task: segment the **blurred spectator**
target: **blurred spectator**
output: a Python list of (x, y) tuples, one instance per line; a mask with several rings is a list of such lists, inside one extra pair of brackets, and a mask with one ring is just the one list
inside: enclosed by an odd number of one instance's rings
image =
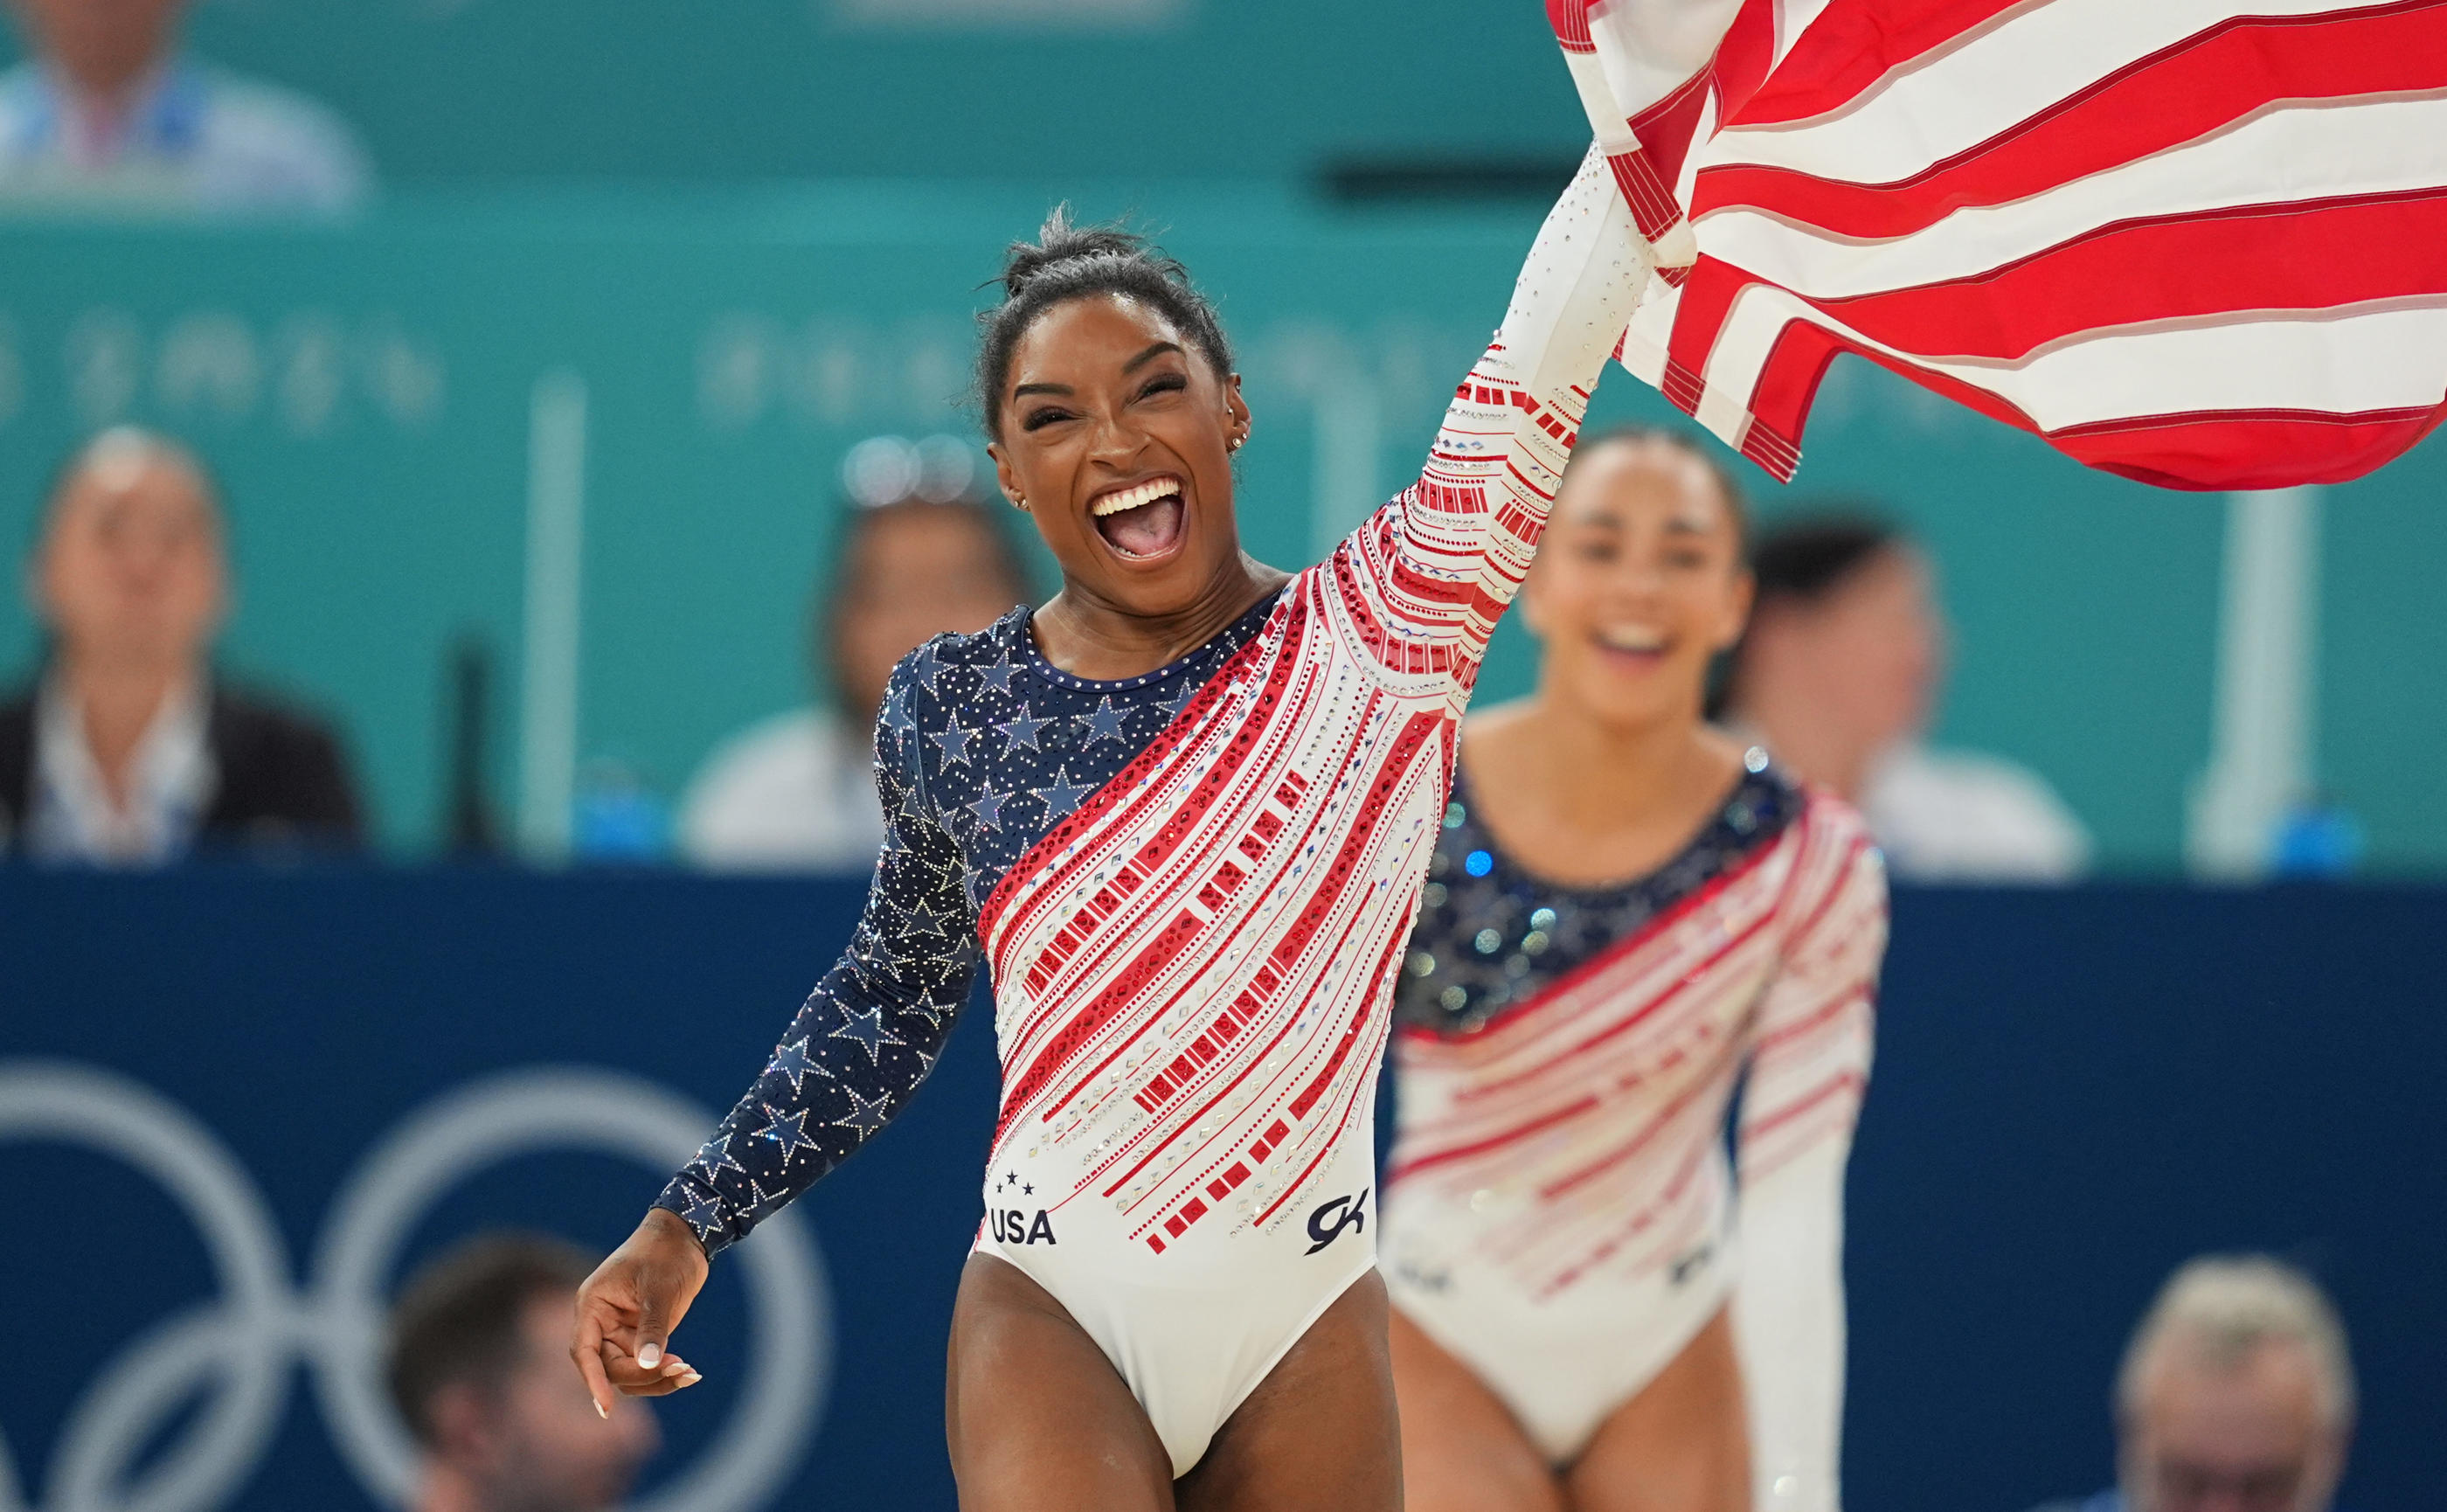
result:
[(2352, 1436), (2357, 1392), (2343, 1331), (2328, 1299), (2307, 1276), (2265, 1257), (2196, 1258), (2179, 1270), (2165, 1287), (2129, 1346), (2116, 1389), (2119, 1487), (2080, 1503), (2054, 1503), (2039, 1512), (2329, 1512)]
[(210, 480), (184, 448), (147, 433), (125, 427), (104, 433), (71, 460), (47, 504), (27, 583), (49, 642), (36, 685), (0, 702), (0, 846), (38, 860), (155, 865), (212, 845), (311, 845), (352, 849), (360, 840), (359, 807), (336, 739), (305, 716), (229, 688), (213, 675), (207, 656), (230, 595), (220, 515)]
[(2078, 821), (2038, 775), (2001, 758), (1976, 752), (1928, 749), (1922, 742), (1944, 678), (1947, 634), (1925, 555), (1893, 527), (1864, 518), (1827, 514), (1787, 519), (1762, 532), (1753, 551), (1758, 594), (1749, 629), (1734, 654), (1719, 700), (1721, 714), (1757, 738), (1788, 765), (1862, 809), (1898, 878), (1914, 880), (2060, 881), (2086, 868), (2091, 842)]
[(388, 1368), (390, 1396), (424, 1454), (424, 1478), (414, 1504), (418, 1512), (588, 1512), (619, 1504), (660, 1440), (653, 1416), (640, 1401), (619, 1397), (608, 1421), (599, 1416), (568, 1355), (577, 1290), (593, 1267), (575, 1248), (545, 1238), (507, 1235), (476, 1238), (426, 1267), (408, 1284), (392, 1314)]
[(180, 55), (177, 29), (185, 0), (9, 0), (30, 60), (0, 76), (0, 201), (224, 211), (273, 210), (329, 212), (346, 209), (367, 197), (372, 173), (350, 127), (329, 110), (289, 91), (236, 77)]
[(891, 669), (902, 656), (938, 633), (980, 631), (1030, 595), (1027, 567), (995, 508), (964, 496), (940, 503), (907, 496), (877, 506), (858, 506), (811, 615), (811, 657), (821, 667), (828, 654), (835, 709), (809, 708), (769, 718), (727, 740), (706, 762), (685, 796), (680, 823), (683, 851), (697, 864), (725, 869), (862, 870), (870, 868), (884, 835), (873, 773), (872, 729)]

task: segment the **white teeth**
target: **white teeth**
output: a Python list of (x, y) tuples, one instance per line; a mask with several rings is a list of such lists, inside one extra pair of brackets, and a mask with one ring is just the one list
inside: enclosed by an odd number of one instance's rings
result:
[(1179, 493), (1182, 485), (1177, 479), (1166, 476), (1099, 497), (1091, 503), (1091, 514), (1103, 517), (1141, 507), (1161, 498)]
[(1601, 631), (1599, 637), (1603, 643), (1613, 649), (1630, 652), (1651, 652), (1662, 650), (1665, 644), (1665, 636), (1660, 632), (1644, 627), (1610, 627)]

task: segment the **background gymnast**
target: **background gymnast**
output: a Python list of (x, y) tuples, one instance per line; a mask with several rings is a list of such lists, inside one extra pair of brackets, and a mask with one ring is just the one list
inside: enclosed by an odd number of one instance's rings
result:
[(1460, 387), (1422, 478), (1315, 567), (1292, 578), (1240, 551), (1231, 459), (1252, 425), (1220, 325), (1183, 270), (1128, 236), (1049, 223), (1038, 245), (1015, 247), (980, 346), (978, 385), (1003, 490), (1030, 515), (1064, 573), (1057, 597), (975, 635), (938, 636), (895, 670), (877, 729), (878, 776), (890, 831), (863, 920), (745, 1098), (582, 1292), (574, 1354), (598, 1399), (676, 1390), (696, 1375), (664, 1350), (717, 1252), (829, 1170), (897, 1112), (932, 1066), (981, 961), (992, 979), (1005, 1088), (979, 1234), (960, 1284), (948, 1362), (947, 1434), (963, 1508), (1398, 1508), (1400, 1469), (1382, 1286), (1375, 1268), (1373, 1101), (1394, 983), (1446, 799), (1457, 720), (1495, 619), (1517, 588), (1593, 386), (1654, 266), (1602, 158), (1592, 153), (1540, 232), (1494, 344)]
[[(1727, 476), (1692, 444), (1665, 432), (1628, 432), (1588, 444), (1570, 466), (1522, 606), (1544, 649), (1535, 693), (1472, 717), (1397, 999), (1398, 1138), (1387, 1178), (1386, 1260), (1410, 1507), (1415, 1512), (1832, 1510), (1845, 1350), (1841, 1252), (1843, 1172), (1870, 1055), (1873, 987), (1887, 935), (1883, 866), (1857, 816), (1701, 720), (1710, 660), (1739, 636), (1751, 597), (1741, 505)], [(1737, 1220), (1722, 1130), (1743, 1075)]]

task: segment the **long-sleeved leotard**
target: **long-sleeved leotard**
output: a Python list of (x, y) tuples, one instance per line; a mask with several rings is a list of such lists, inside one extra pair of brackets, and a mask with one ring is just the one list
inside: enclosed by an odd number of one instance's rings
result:
[[(1834, 799), (1794, 788), (1755, 750), (1751, 770), (1698, 836), (1656, 874), (1616, 887), (1570, 888), (1539, 880), (1509, 859), (1473, 814), (1466, 777), (1456, 784), (1396, 1003), (1400, 1128), (1387, 1181), (1387, 1274), (1397, 1306), (1481, 1375), (1550, 1458), (1564, 1464), (1730, 1299), (1748, 1393), (1757, 1506), (1776, 1512), (1832, 1512), (1843, 1384), (1842, 1191), (1851, 1127), (1869, 1067), (1874, 991), (1887, 931), (1884, 868), (1858, 816)], [(1720, 1132), (1740, 1081), (1738, 1217)]]
[(895, 670), (878, 730), (878, 765), (891, 832), (852, 945), (806, 1003), (758, 1082), (660, 1199), (717, 1250), (835, 1165), (893, 1115), (930, 1068), (981, 960), (993, 982), (1004, 1089), (979, 1242), (1043, 1283), (1111, 1355), (1184, 1470), (1229, 1411), (1323, 1307), (1374, 1263), (1370, 1111), (1393, 984), (1451, 779), (1454, 730), (1494, 622), (1521, 581), (1592, 387), (1641, 293), (1651, 262), (1594, 155), (1543, 226), (1496, 340), (1458, 390), (1423, 476), (1336, 549), (1198, 652), (1143, 677), (1104, 683), (1069, 676), (1043, 660), (1021, 611), (975, 636), (939, 636)]

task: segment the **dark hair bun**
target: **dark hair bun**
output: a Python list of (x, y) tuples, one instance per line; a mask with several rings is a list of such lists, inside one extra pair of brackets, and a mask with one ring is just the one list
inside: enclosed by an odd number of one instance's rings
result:
[(1003, 296), (997, 306), (979, 314), (980, 340), (976, 379), (977, 395), (989, 435), (999, 438), (1001, 394), (1015, 346), (1030, 326), (1046, 312), (1072, 299), (1117, 294), (1159, 311), (1204, 355), (1220, 377), (1232, 371), (1231, 352), (1213, 304), (1197, 289), (1185, 266), (1154, 245), (1148, 237), (1119, 224), (1077, 225), (1067, 203), (1056, 206), (1042, 224), (1035, 242), (1015, 242), (1006, 248), (1003, 269), (996, 281)]
[(1147, 257), (1173, 271), (1181, 266), (1158, 254), (1150, 257), (1148, 239), (1119, 225), (1075, 225), (1067, 203), (1057, 205), (1042, 224), (1035, 242), (1014, 242), (1006, 248), (1005, 267), (999, 280), (1006, 299), (1017, 299), (1036, 279), (1065, 264), (1106, 258), (1124, 262)]

